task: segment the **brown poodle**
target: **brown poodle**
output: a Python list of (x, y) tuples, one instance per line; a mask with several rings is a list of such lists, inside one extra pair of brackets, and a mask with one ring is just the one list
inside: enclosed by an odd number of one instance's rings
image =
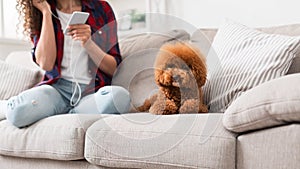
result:
[(172, 44), (166, 44), (162, 46), (156, 58), (155, 65), (155, 82), (159, 87), (159, 91), (148, 99), (146, 99), (143, 105), (137, 108), (140, 111), (148, 111), (153, 114), (165, 114), (188, 113), (204, 113), (208, 112), (207, 106), (203, 104), (203, 93), (201, 87), (205, 84), (207, 72), (206, 65), (205, 57), (201, 54), (199, 50), (188, 43), (178, 43)]

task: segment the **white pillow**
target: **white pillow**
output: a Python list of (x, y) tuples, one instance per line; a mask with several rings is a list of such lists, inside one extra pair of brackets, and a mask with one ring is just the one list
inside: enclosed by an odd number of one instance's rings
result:
[(238, 132), (243, 132), (286, 124), (291, 123), (300, 122), (300, 90), (299, 86), (300, 82), (300, 73), (289, 75), (277, 79), (271, 80), (248, 91), (240, 97), (234, 101), (231, 105), (225, 112), (223, 117), (223, 123), (226, 128), (231, 131)]
[(6, 100), (13, 96), (14, 96), (25, 90), (30, 88), (37, 84), (37, 83), (41, 81), (42, 77), (42, 73), (38, 70), (34, 70), (23, 67), (18, 66), (6, 63), (2, 61), (0, 61), (0, 100)]
[(243, 25), (226, 20), (220, 27), (213, 41), (212, 47), (208, 55), (208, 68), (209, 72), (208, 76), (208, 80), (204, 88), (205, 100), (210, 108), (210, 112), (224, 112), (232, 102), (244, 92), (264, 82), (277, 78), (286, 74), (291, 64), (297, 50), (300, 44), (300, 38), (273, 34), (267, 34), (247, 27)]

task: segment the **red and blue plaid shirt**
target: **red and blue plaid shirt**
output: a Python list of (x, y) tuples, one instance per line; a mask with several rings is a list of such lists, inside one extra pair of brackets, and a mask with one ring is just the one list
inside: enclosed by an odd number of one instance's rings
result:
[[(90, 13), (90, 15), (87, 21), (91, 28), (92, 36), (93, 41), (105, 52), (109, 54), (114, 57), (118, 66), (121, 61), (121, 57), (119, 47), (117, 35), (117, 25), (114, 13), (110, 5), (106, 1), (98, 0), (82, 0), (82, 11)], [(56, 18), (52, 17), (56, 39), (57, 55), (54, 67), (52, 71), (46, 71), (44, 78), (38, 85), (47, 84), (52, 84), (56, 82), (61, 76), (61, 65), (63, 57), (64, 50), (64, 35), (62, 30), (60, 21)], [(100, 88), (106, 85), (110, 85), (111, 83), (112, 77), (99, 69), (97, 65), (89, 58), (89, 69), (93, 77), (91, 81), (86, 88), (83, 95), (89, 94), (95, 92)], [(40, 34), (39, 32), (33, 36), (32, 40), (34, 44), (32, 51), (33, 60), (36, 62), (35, 55), (35, 50), (39, 40)], [(48, 2), (54, 15), (57, 16), (56, 7), (56, 0), (48, 0)]]

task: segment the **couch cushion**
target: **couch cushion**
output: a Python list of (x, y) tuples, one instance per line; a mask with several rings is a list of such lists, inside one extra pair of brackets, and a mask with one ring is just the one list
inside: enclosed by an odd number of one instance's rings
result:
[(122, 56), (123, 60), (124, 59), (129, 56), (135, 54), (133, 53), (139, 52), (144, 50), (155, 49), (159, 49), (164, 43), (181, 40), (182, 41), (189, 40), (190, 36), (186, 31), (182, 30), (170, 30), (172, 31), (164, 32), (150, 32), (129, 36), (119, 41), (120, 49)]
[[(291, 25), (286, 25), (270, 27), (258, 28), (256, 29), (263, 32), (271, 34), (276, 34), (292, 36), (300, 36), (300, 24), (289, 24)], [(202, 28), (197, 30), (192, 34), (191, 38), (191, 42), (197, 44), (199, 48), (204, 49), (206, 49), (208, 45), (205, 43), (201, 43), (202, 38), (203, 40), (203, 36), (207, 39), (208, 39), (210, 43), (212, 43), (216, 34), (218, 30), (219, 29), (212, 29)], [(298, 73), (300, 73), (300, 50), (298, 50), (296, 56), (293, 61), (291, 66), (290, 67), (287, 74)]]
[(285, 76), (281, 78), (275, 79), (258, 86), (246, 92), (236, 100), (232, 104), (225, 112), (223, 120), (224, 126), (228, 129), (235, 132), (246, 132), (246, 131), (258, 129), (295, 122), (300, 122), (300, 86), (299, 88), (300, 80), (300, 73), (296, 74)]
[(11, 52), (6, 58), (5, 61), (6, 63), (16, 65), (20, 67), (23, 67), (34, 70), (38, 70), (42, 72), (40, 73), (44, 73), (44, 72), (37, 64), (33, 62), (32, 55), (30, 51), (13, 51), (15, 52)]
[(105, 116), (102, 115), (82, 115), (69, 114), (65, 115), (59, 115), (46, 118), (35, 123), (29, 127), (20, 129), (13, 126), (6, 120), (0, 121), (0, 138), (1, 142), (0, 147), (0, 154), (3, 155), (27, 158), (39, 158), (61, 160), (71, 160), (84, 159), (83, 155), (84, 147), (84, 143), (85, 133), (88, 127), (97, 120)]
[(284, 126), (267, 129), (242, 135), (238, 137), (237, 148), (237, 168), (240, 169), (298, 169), (300, 165), (300, 154), (299, 156), (300, 148), (300, 124), (293, 124)]
[(111, 116), (108, 118), (102, 119), (94, 123), (87, 131), (85, 147), (85, 158), (92, 164), (112, 167), (139, 168), (235, 168), (235, 152), (236, 140), (235, 135), (224, 129), (221, 122), (222, 114), (194, 114), (157, 116), (146, 113), (137, 113), (118, 116)]
[(190, 42), (200, 49), (201, 49), (201, 52), (206, 56), (208, 55), (209, 51), (210, 48), (214, 38), (217, 32), (217, 29), (211, 29), (205, 28), (207, 29), (202, 28), (204, 29), (199, 29), (195, 31), (192, 35), (190, 39)]
[(156, 32), (141, 34), (136, 35), (128, 37), (120, 41), (120, 46), (123, 59), (122, 63), (119, 66), (117, 71), (114, 75), (111, 84), (121, 86), (128, 90), (130, 93), (132, 104), (131, 113), (136, 111), (135, 107), (140, 106), (143, 102), (148, 97), (157, 90), (157, 87), (154, 80), (154, 63), (156, 56), (159, 51), (161, 46), (167, 42), (186, 41), (189, 39), (189, 34), (182, 30), (174, 30), (167, 32)]
[(52, 160), (46, 159), (41, 159), (35, 158), (33, 159), (18, 157), (4, 156), (0, 155), (0, 168), (3, 169), (105, 169), (104, 167), (100, 167), (94, 166), (86, 161), (85, 160), (67, 161)]
[[(286, 25), (274, 27), (265, 28), (261, 28), (257, 29), (267, 33), (274, 34), (278, 34), (292, 36), (300, 36), (300, 24), (294, 24), (292, 25)], [(293, 61), (292, 64), (289, 69), (288, 74), (296, 73), (300, 73), (300, 50), (299, 48)]]
[(5, 100), (20, 93), (21, 92), (32, 87), (36, 84), (41, 81), (42, 77), (41, 71), (29, 69), (27, 68), (14, 65), (6, 63), (0, 60), (0, 100)]
[(209, 106), (211, 112), (224, 112), (230, 104), (244, 92), (260, 84), (272, 79), (277, 78), (286, 74), (291, 64), (297, 50), (300, 45), (300, 37), (294, 37), (264, 33), (247, 27), (243, 25), (227, 20), (221, 25), (215, 38), (208, 56), (208, 80), (204, 88), (205, 97), (206, 102)]
[(131, 108), (130, 112), (136, 112), (136, 107), (137, 107), (143, 104), (143, 101), (156, 91), (158, 88), (156, 85), (154, 78), (154, 66), (153, 66), (156, 56), (160, 49), (148, 49), (148, 50), (137, 52), (124, 60), (123, 60), (118, 69), (112, 80), (113, 85), (121, 86), (128, 90), (130, 94), (131, 102)]

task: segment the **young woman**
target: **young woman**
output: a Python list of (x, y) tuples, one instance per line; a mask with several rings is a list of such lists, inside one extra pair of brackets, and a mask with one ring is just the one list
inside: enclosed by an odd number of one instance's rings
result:
[[(8, 120), (17, 127), (24, 127), (46, 117), (58, 114), (67, 113), (124, 113), (129, 107), (130, 98), (127, 91), (121, 87), (113, 86), (107, 87), (111, 84), (112, 76), (121, 61), (121, 59), (117, 36), (117, 27), (114, 14), (112, 9), (106, 1), (97, 0), (18, 0), (18, 7), (20, 14), (25, 17), (24, 29), (27, 34), (31, 38), (34, 45), (32, 52), (33, 59), (40, 67), (46, 71), (43, 81), (38, 86), (23, 92), (17, 96), (10, 98), (7, 103), (7, 110), (6, 115)], [(87, 23), (67, 26), (71, 14), (76, 11), (84, 11), (90, 14)], [(62, 33), (66, 26), (69, 31), (66, 35)]]

